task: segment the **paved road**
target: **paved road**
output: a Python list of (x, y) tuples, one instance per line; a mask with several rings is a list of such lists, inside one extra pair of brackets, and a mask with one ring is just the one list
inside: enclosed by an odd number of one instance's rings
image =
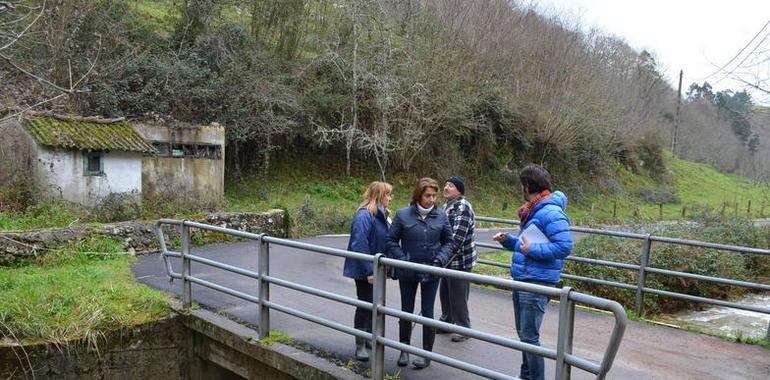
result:
[[(761, 347), (730, 343), (716, 338), (665, 327), (630, 321), (614, 366), (607, 378), (614, 379), (770, 379), (770, 351)], [(356, 293), (352, 281), (341, 276), (342, 259), (325, 255), (288, 248), (273, 246), (271, 250), (271, 273), (277, 277), (353, 297)], [(272, 311), (272, 328), (284, 331), (294, 338), (330, 352), (345, 362), (354, 355), (353, 337), (279, 312)], [(473, 287), (470, 299), (471, 317), (474, 328), (515, 338), (510, 293)], [(438, 335), (435, 345), (435, 351), (457, 358), (464, 358), (478, 365), (517, 375), (521, 353), (473, 339), (462, 343), (452, 343), (446, 335)], [(575, 354), (598, 361), (606, 346), (613, 319), (605, 315), (579, 311), (576, 316)], [(353, 307), (273, 286), (270, 299), (278, 303), (345, 324), (352, 324)], [(255, 305), (193, 284), (193, 296), (198, 303), (212, 307), (251, 323), (256, 323)], [(256, 243), (237, 243), (195, 248), (192, 253), (256, 271)], [(422, 371), (395, 366), (397, 351), (386, 349), (387, 373), (400, 372), (402, 379), (466, 379), (477, 377), (437, 363)], [(140, 281), (156, 288), (180, 294), (181, 282), (170, 284), (162, 268), (162, 259), (157, 254), (142, 257), (133, 270)], [(254, 280), (193, 263), (193, 272), (195, 276), (253, 294), (256, 288)], [(555, 347), (558, 311), (552, 304), (547, 311), (542, 332), (544, 345)], [(319, 237), (303, 240), (311, 243), (340, 248), (346, 247), (347, 237)], [(389, 280), (387, 290), (387, 304), (397, 307), (399, 303), (397, 282)], [(398, 329), (396, 319), (387, 317), (386, 336), (397, 340)], [(590, 374), (573, 368), (573, 379), (591, 379)], [(547, 378), (553, 378), (553, 361), (546, 360)], [(421, 346), (419, 331), (414, 331), (412, 345)], [(481, 232), (478, 240), (490, 241), (491, 232)], [(174, 263), (178, 272), (180, 263)]]

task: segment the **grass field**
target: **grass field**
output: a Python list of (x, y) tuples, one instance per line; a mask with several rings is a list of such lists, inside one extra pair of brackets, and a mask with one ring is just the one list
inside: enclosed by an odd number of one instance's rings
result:
[(137, 283), (129, 268), (136, 258), (122, 252), (122, 244), (109, 238), (94, 238), (57, 247), (57, 252), (49, 253), (29, 262), (8, 267), (0, 267), (0, 337), (13, 341), (41, 341), (63, 343), (75, 339), (82, 339), (92, 346), (96, 346), (104, 333), (156, 320), (170, 314), (168, 295)]

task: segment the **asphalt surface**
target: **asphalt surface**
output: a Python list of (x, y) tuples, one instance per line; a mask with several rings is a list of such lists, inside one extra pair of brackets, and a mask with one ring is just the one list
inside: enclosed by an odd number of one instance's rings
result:
[[(770, 351), (761, 347), (727, 342), (717, 338), (652, 324), (629, 321), (622, 345), (608, 378), (613, 379), (770, 379)], [(271, 274), (276, 277), (355, 298), (355, 287), (352, 281), (341, 275), (343, 259), (317, 253), (271, 245), (270, 263)], [(450, 342), (449, 335), (437, 335), (434, 351), (484, 367), (517, 376), (522, 357), (519, 352), (473, 339), (460, 343)], [(281, 330), (296, 339), (326, 351), (346, 362), (354, 356), (354, 338), (343, 333), (275, 311), (271, 311), (271, 328)], [(472, 287), (469, 304), (472, 326), (483, 331), (517, 339), (513, 324), (512, 306), (509, 292)], [(576, 314), (576, 326), (573, 354), (599, 362), (606, 347), (614, 319), (607, 315), (579, 310)], [(271, 286), (271, 301), (340, 323), (352, 325), (354, 307), (275, 286)], [(193, 284), (193, 296), (196, 302), (256, 325), (256, 306), (245, 301)], [(194, 254), (256, 271), (256, 242), (199, 247), (192, 250)], [(402, 379), (469, 379), (478, 377), (435, 362), (428, 368), (420, 370), (395, 366), (398, 351), (386, 348), (386, 372), (392, 374), (399, 372)], [(181, 290), (181, 281), (170, 283), (164, 271), (160, 255), (143, 256), (133, 269), (140, 282), (179, 295)], [(193, 262), (192, 273), (196, 277), (256, 295), (256, 282), (252, 279)], [(552, 303), (547, 310), (540, 338), (544, 346), (555, 347), (557, 331), (558, 311)], [(343, 236), (303, 239), (305, 242), (344, 249), (348, 238)], [(400, 306), (398, 284), (389, 279), (387, 289), (387, 304), (396, 307)], [(397, 318), (386, 317), (386, 336), (398, 340)], [(578, 369), (572, 369), (573, 379), (592, 379), (593, 375)], [(546, 359), (546, 378), (554, 378), (554, 361)], [(411, 344), (421, 347), (420, 327), (415, 327)], [(492, 230), (478, 233), (478, 240), (491, 242)], [(173, 260), (175, 270), (180, 271), (179, 260)], [(435, 310), (438, 315), (440, 308), (437, 298)]]

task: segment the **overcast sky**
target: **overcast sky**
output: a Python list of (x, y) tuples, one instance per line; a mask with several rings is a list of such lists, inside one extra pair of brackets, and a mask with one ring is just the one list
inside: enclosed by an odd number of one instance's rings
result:
[[(547, 12), (555, 11), (576, 17), (587, 26), (594, 26), (608, 33), (622, 38), (637, 50), (645, 49), (654, 53), (658, 61), (664, 67), (667, 80), (676, 88), (679, 70), (684, 70), (683, 94), (692, 82), (702, 83), (705, 78), (716, 90), (733, 89), (743, 89), (742, 85), (718, 75), (708, 77), (737, 54), (762, 28), (770, 19), (770, 0), (695, 1), (691, 0), (649, 0), (643, 1), (613, 0), (532, 0)], [(755, 93), (755, 100), (765, 104), (770, 103), (770, 97)], [(756, 43), (770, 32), (770, 26), (757, 38)], [(770, 50), (770, 37), (762, 45)]]

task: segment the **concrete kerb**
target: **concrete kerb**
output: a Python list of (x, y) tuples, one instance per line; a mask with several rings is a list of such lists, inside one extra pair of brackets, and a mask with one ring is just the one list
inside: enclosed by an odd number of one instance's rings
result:
[(348, 369), (337, 365), (315, 355), (278, 342), (273, 342), (268, 345), (261, 344), (256, 331), (225, 317), (204, 309), (196, 309), (187, 314), (183, 320), (185, 327), (192, 330), (264, 364), (292, 377), (302, 379), (338, 379), (361, 380), (366, 379)]

